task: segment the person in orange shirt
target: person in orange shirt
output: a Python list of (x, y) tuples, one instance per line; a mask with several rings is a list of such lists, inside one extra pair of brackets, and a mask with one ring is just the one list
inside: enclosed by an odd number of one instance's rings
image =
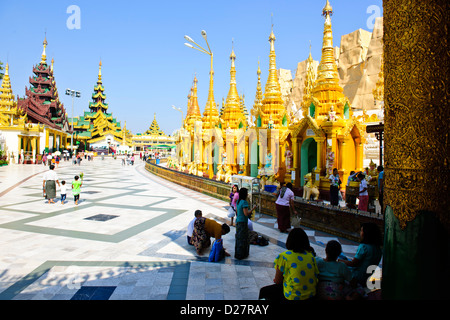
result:
[[(192, 238), (192, 242), (196, 249), (197, 254), (202, 255), (205, 248), (209, 247), (211, 244), (210, 238), (213, 237), (217, 240), (217, 239), (221, 239), (222, 235), (224, 235), (230, 232), (230, 227), (226, 223), (220, 224), (214, 220), (203, 217), (201, 217), (196, 220), (194, 224), (194, 228)], [(229, 254), (225, 252), (225, 255), (229, 256)]]

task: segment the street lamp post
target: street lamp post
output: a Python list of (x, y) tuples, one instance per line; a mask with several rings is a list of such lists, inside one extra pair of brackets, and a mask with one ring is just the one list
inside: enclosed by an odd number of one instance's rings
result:
[[(213, 68), (213, 53), (211, 49), (207, 40), (207, 35), (205, 30), (201, 30), (201, 34), (207, 44), (208, 50), (205, 49), (196, 43), (193, 39), (186, 35), (183, 37), (190, 43), (185, 43), (185, 45), (201, 52), (210, 55), (210, 80), (208, 98), (206, 106), (206, 113), (209, 114), (209, 122), (212, 130), (212, 115), (213, 107), (215, 107), (215, 103), (213, 87), (213, 77), (214, 73)], [(212, 178), (214, 173), (213, 168), (212, 162), (202, 168), (203, 172), (208, 166), (209, 177)]]
[[(210, 105), (215, 103), (214, 99), (213, 90), (213, 77), (214, 73), (213, 68), (213, 53), (211, 49), (207, 40), (207, 35), (205, 30), (201, 30), (201, 34), (207, 44), (208, 50), (205, 49), (199, 45), (190, 37), (186, 35), (183, 37), (190, 43), (185, 43), (186, 46), (199, 51), (206, 54), (210, 56), (210, 81), (208, 99), (207, 105), (212, 106)], [(209, 112), (210, 121), (211, 123), (211, 112)]]
[(68, 95), (72, 96), (72, 111), (71, 136), (71, 157), (73, 154), (73, 135), (74, 113), (74, 99), (75, 97), (80, 98), (81, 96), (81, 92), (79, 91), (68, 89), (66, 89), (65, 94)]
[(183, 127), (183, 113), (182, 109), (177, 107), (173, 105), (172, 104), (172, 108), (180, 112), (181, 114), (181, 130)]

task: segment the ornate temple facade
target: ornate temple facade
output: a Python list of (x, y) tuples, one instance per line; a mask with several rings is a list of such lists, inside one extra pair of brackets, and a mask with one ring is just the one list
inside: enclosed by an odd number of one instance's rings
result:
[(160, 128), (158, 123), (156, 119), (156, 112), (154, 118), (148, 130), (141, 134), (136, 134), (132, 136), (132, 151), (138, 153), (142, 152), (155, 151), (169, 151), (175, 148), (175, 140), (172, 136), (167, 136)]
[(107, 149), (113, 152), (120, 146), (124, 146), (131, 147), (131, 134), (126, 128), (126, 123), (122, 129), (121, 123), (108, 112), (108, 105), (106, 101), (105, 89), (102, 80), (102, 64), (100, 60), (99, 66), (98, 79), (92, 95), (92, 100), (89, 104), (89, 111), (85, 111), (83, 116), (77, 117), (69, 122), (73, 123), (74, 131), (74, 138), (81, 150), (94, 149), (94, 150)]
[(29, 77), (30, 87), (25, 89), (26, 98), (20, 98), (16, 101), (12, 93), (8, 67), (2, 85), (0, 100), (1, 113), (0, 114), (1, 130), (5, 146), (10, 162), (19, 163), (35, 163), (39, 162), (43, 153), (61, 151), (67, 147), (67, 141), (70, 134), (67, 115), (64, 107), (59, 98), (53, 70), (54, 60), (48, 65), (46, 53), (47, 41), (46, 38), (43, 43), (43, 51), (40, 63), (33, 67), (33, 76)]
[(338, 168), (342, 181), (346, 181), (351, 170), (363, 170), (363, 164), (365, 137), (365, 117), (354, 115), (349, 100), (341, 86), (334, 51), (331, 21), (332, 7), (327, 1), (322, 13), (325, 18), (321, 59), (318, 65), (314, 65), (311, 53), (307, 61), (307, 74), (304, 85), (304, 93), (299, 110), (301, 116), (297, 116), (286, 107), (276, 67), (275, 38), (273, 27), (269, 37), (269, 72), (263, 93), (261, 82), (261, 70), (258, 65), (256, 93), (250, 119), (245, 116), (240, 107), (235, 75), (236, 71), (234, 49), (231, 54), (230, 90), (221, 112), (217, 115), (209, 102), (214, 95), (210, 87), (208, 102), (202, 118), (198, 107), (196, 79), (188, 99), (188, 112), (183, 126), (177, 136), (177, 168), (182, 171), (218, 180), (226, 181), (232, 175), (238, 174), (275, 180), (282, 182), (293, 181), (298, 188), (304, 184), (304, 178), (307, 174), (311, 175), (321, 190), (330, 190), (328, 177), (332, 168)]

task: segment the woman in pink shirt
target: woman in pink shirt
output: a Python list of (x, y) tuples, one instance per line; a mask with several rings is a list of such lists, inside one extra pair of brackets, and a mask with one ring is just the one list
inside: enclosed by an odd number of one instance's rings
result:
[(236, 208), (237, 202), (237, 201), (239, 198), (239, 189), (237, 185), (233, 185), (232, 188), (231, 192), (229, 196), (230, 200), (230, 207), (228, 215), (229, 218), (230, 216), (231, 221), (230, 225), (233, 226), (233, 221), (237, 211), (237, 206)]

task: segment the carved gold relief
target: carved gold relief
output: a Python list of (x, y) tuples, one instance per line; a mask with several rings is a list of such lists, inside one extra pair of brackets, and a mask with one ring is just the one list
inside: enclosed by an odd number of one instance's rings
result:
[(383, 2), (384, 8), (384, 52), (385, 108), (386, 112), (385, 123), (386, 153), (385, 164), (386, 186), (386, 204), (392, 207), (403, 228), (422, 211), (431, 211), (436, 213), (441, 221), (449, 227), (449, 191), (448, 187), (449, 175), (449, 112), (448, 99), (450, 70), (448, 40), (449, 2), (445, 0), (434, 1), (428, 0), (387, 0)]

